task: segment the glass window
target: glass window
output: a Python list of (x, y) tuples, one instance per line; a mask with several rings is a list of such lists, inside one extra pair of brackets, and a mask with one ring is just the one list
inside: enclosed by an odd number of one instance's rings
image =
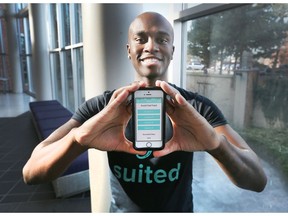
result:
[(65, 46), (67, 46), (71, 44), (70, 39), (70, 13), (69, 4), (61, 4), (62, 13), (61, 16), (62, 16), (61, 18), (63, 23), (62, 25), (63, 29), (62, 29), (64, 37), (64, 42)]
[[(250, 4), (207, 16), (187, 21), (186, 23), (187, 29), (187, 52), (185, 65), (186, 81), (186, 87), (205, 95), (217, 102), (231, 122), (235, 121), (233, 113), (235, 112), (233, 105), (236, 86), (236, 75), (241, 76), (245, 73), (250, 75), (253, 71), (257, 76), (257, 84), (254, 88), (253, 93), (258, 92), (264, 87), (264, 80), (271, 79), (287, 78), (287, 73), (288, 57), (287, 53), (288, 47), (288, 25), (287, 4)], [(252, 119), (247, 117), (245, 124), (250, 125), (256, 124), (257, 119)], [(266, 126), (274, 122), (269, 118), (265, 118)], [(261, 97), (254, 95), (254, 99), (261, 100)], [(269, 117), (268, 112), (265, 117)]]
[(19, 49), (21, 62), (20, 66), (21, 66), (22, 81), (23, 85), (23, 90), (24, 92), (33, 96), (34, 94), (34, 90), (32, 86), (31, 87), (32, 79), (31, 75), (32, 67), (31, 63), (32, 59), (32, 52), (31, 43), (30, 30), (28, 14), (28, 5), (26, 4), (17, 4), (15, 5), (18, 11), (18, 16), (17, 23), (18, 31), (19, 39), (18, 37), (19, 43)]
[(50, 29), (51, 33), (50, 33), (52, 38), (51, 43), (51, 48), (54, 49), (58, 47), (59, 46), (58, 35), (58, 30), (57, 25), (58, 27), (58, 22), (56, 10), (56, 4), (50, 4), (50, 10), (51, 22)]
[(76, 36), (75, 41), (77, 43), (79, 43), (83, 41), (82, 34), (82, 19), (81, 4), (77, 4), (76, 6), (75, 4), (75, 33), (76, 31), (75, 38)]
[(60, 57), (58, 52), (54, 52), (56, 53), (50, 53), (51, 70), (53, 71), (52, 75), (53, 83), (53, 88), (52, 88), (54, 92), (55, 97), (58, 101), (63, 102), (63, 97), (62, 92), (63, 94), (62, 87), (62, 79), (60, 67)]
[(73, 76), (72, 62), (71, 55), (71, 51), (69, 50), (64, 53), (65, 57), (65, 75), (66, 79), (65, 81), (66, 89), (68, 100), (67, 99), (68, 103), (67, 106), (70, 110), (74, 110), (74, 106), (75, 102), (74, 95)]
[(76, 69), (76, 74), (77, 78), (76, 79), (78, 83), (78, 92), (77, 96), (78, 98), (79, 104), (82, 104), (85, 100), (84, 75), (83, 55), (83, 47), (79, 47), (81, 48), (75, 49), (75, 61), (78, 62)]
[(83, 54), (82, 31), (82, 25), (81, 4), (50, 4), (51, 19), (52, 19), (50, 30), (52, 35), (51, 40), (51, 47), (53, 47), (50, 51), (51, 70), (53, 79), (54, 93), (54, 97), (58, 99), (62, 104), (72, 111), (74, 111), (84, 100), (84, 85)]
[[(211, 14), (211, 9), (204, 14), (202, 10), (202, 15), (189, 20), (183, 18), (182, 24), (185, 41), (183, 48), (184, 52), (184, 59), (182, 63), (183, 73), (183, 84), (186, 88), (205, 96), (212, 100), (222, 111), (230, 124), (241, 134), (261, 159), (265, 160), (266, 167), (271, 166), (276, 167), (275, 171), (281, 178), (276, 180), (285, 186), (284, 176), (288, 177), (288, 144), (287, 140), (288, 134), (288, 119), (287, 115), (288, 97), (288, 4), (241, 4), (228, 10), (219, 10)], [(268, 181), (278, 190), (278, 185), (269, 180), (275, 176), (268, 176)], [(273, 207), (273, 211), (277, 211), (277, 207)], [(188, 16), (193, 18), (193, 13)]]
[[(0, 62), (0, 78), (4, 80), (1, 82), (0, 83), (0, 92), (6, 92), (10, 90), (9, 87), (9, 76), (8, 72), (9, 64), (7, 53), (7, 46), (8, 42), (7, 41), (7, 37), (3, 36), (7, 34), (3, 34), (6, 30), (6, 22), (4, 18), (1, 18), (0, 21)], [(0, 7), (1, 9), (1, 5)]]

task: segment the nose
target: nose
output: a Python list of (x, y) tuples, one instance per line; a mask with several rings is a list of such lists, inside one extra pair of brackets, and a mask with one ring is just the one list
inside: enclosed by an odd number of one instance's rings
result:
[(156, 41), (151, 38), (149, 38), (145, 45), (144, 50), (145, 52), (154, 53), (152, 52), (157, 52), (159, 51), (159, 47)]

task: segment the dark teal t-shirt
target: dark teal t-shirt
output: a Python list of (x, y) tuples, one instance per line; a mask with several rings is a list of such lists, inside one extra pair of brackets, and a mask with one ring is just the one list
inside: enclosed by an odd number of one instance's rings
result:
[[(145, 156), (134, 155), (121, 152), (107, 152), (110, 170), (111, 187), (112, 193), (111, 212), (193, 212), (192, 180), (193, 178), (193, 153), (185, 152), (174, 152), (168, 155), (158, 158), (154, 158), (149, 150)], [(171, 84), (175, 88), (176, 88), (187, 101), (214, 127), (226, 124), (228, 124), (222, 113), (214, 103), (205, 97), (183, 89)], [(114, 91), (106, 91), (101, 95), (93, 98), (83, 103), (75, 113), (72, 118), (82, 123), (101, 111), (108, 103)], [(172, 137), (173, 132), (170, 120), (166, 116), (166, 142)], [(129, 121), (125, 133), (127, 139), (132, 140), (132, 125)]]

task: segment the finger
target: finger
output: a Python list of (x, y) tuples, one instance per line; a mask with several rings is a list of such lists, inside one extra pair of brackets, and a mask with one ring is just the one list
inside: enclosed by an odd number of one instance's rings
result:
[(126, 104), (128, 96), (129, 96), (130, 92), (128, 90), (124, 89), (122, 89), (121, 92), (118, 92), (117, 95), (112, 96), (109, 102), (109, 105), (114, 106), (118, 106), (116, 107), (120, 106), (120, 105), (125, 103)]
[(171, 103), (169, 104), (173, 106), (178, 105), (186, 105), (187, 103), (186, 99), (182, 96), (178, 90), (174, 88), (166, 82), (164, 81), (157, 80), (156, 82), (156, 86), (161, 87), (165, 92), (167, 95), (167, 100)]
[(176, 89), (169, 85), (167, 82), (158, 80), (157, 79), (156, 84), (157, 86), (162, 88), (165, 93), (170, 97), (173, 99), (175, 99), (176, 94), (179, 93)]
[(119, 146), (119, 149), (116, 150), (126, 152), (132, 154), (145, 155), (147, 151), (140, 151), (133, 148), (133, 143), (130, 141), (126, 139), (124, 145)]
[(140, 88), (141, 87), (145, 87), (146, 85), (147, 84), (142, 81), (136, 81), (132, 83), (128, 86), (122, 87), (116, 90), (115, 91), (111, 97), (109, 103), (113, 101), (116, 98), (124, 91), (128, 91), (129, 93), (130, 94), (134, 92)]
[(142, 81), (134, 81), (134, 82), (130, 84), (130, 85), (126, 87), (127, 90), (132, 93), (133, 92), (134, 92), (140, 88), (141, 87), (145, 87), (146, 85), (146, 83)]

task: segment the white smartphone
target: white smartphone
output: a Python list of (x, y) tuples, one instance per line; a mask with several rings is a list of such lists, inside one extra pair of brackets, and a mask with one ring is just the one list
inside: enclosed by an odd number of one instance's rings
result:
[(134, 92), (132, 97), (133, 105), (132, 120), (133, 124), (134, 148), (138, 150), (159, 150), (164, 148), (165, 136), (165, 92), (159, 87), (154, 87), (152, 88), (141, 88), (135, 92)]

